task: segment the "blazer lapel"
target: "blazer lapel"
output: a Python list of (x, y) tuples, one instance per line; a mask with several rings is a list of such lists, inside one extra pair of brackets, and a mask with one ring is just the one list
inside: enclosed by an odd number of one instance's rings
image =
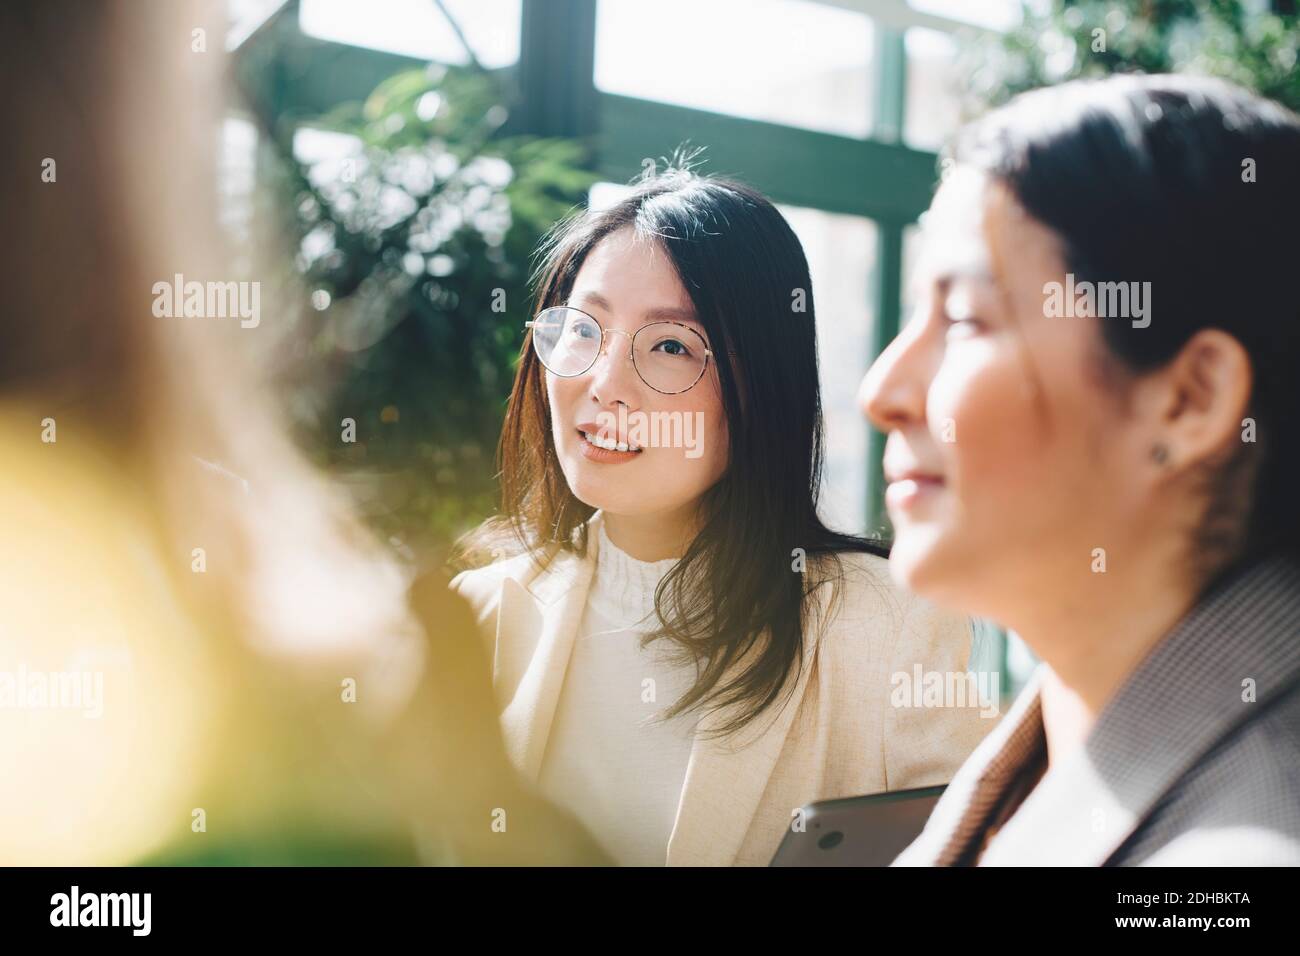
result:
[[(1085, 744), (1050, 771), (991, 845), (985, 862), (1054, 863), (1069, 865), (1103, 865), (1199, 760), (1238, 726), (1254, 717), (1263, 703), (1284, 693), (1300, 676), (1300, 649), (1294, 637), (1300, 630), (1300, 569), (1286, 560), (1273, 559), (1234, 572), (1217, 586), (1158, 644), (1103, 709)], [(1247, 677), (1254, 694), (1244, 693)]]
[[(1097, 865), (1136, 827), (1137, 816), (1107, 788), (1087, 760), (1071, 759), (1050, 769), (998, 833), (980, 859), (980, 865)], [(956, 773), (920, 836), (895, 860), (895, 865), (951, 866), (968, 857), (975, 840), (982, 840), (992, 815), (1035, 753), (1045, 748), (1041, 703), (1042, 671), (1037, 669), (1009, 712)], [(1082, 757), (1082, 748), (1072, 757)]]
[[(670, 837), (666, 861), (669, 866), (731, 866), (739, 852), (806, 691), (815, 657), (815, 645), (806, 648), (801, 673), (792, 693), (779, 704), (779, 712), (763, 714), (730, 738), (706, 739), (708, 732), (724, 723), (729, 710), (702, 717), (690, 755), (674, 828)], [(723, 681), (735, 676), (744, 665), (744, 659), (732, 663)]]
[[(502, 634), (539, 633), (537, 643), (522, 666), (523, 671), (499, 717), (506, 750), (514, 766), (532, 783), (538, 782), (549, 733), (595, 568), (594, 553), (584, 557), (561, 554), (525, 588), (509, 579), (503, 587), (498, 624), (498, 648), (513, 646), (514, 642), (501, 639)], [(515, 663), (498, 658), (494, 668), (498, 680)]]
[(980, 861), (981, 866), (1100, 866), (1136, 828), (1161, 791), (1153, 786), (1138, 804), (1126, 804), (1088, 755), (1086, 747), (1080, 747), (1064, 761), (1047, 772), (991, 843)]
[(893, 863), (898, 866), (952, 866), (968, 851), (973, 840), (981, 838), (986, 823), (1000, 798), (1043, 735), (1040, 698), (1041, 672), (1036, 670), (1006, 715), (980, 743), (958, 770), (934, 809), (923, 831)]
[[(1255, 697), (1243, 693), (1244, 676), (1261, 701), (1278, 697), (1300, 677), (1300, 647), (1293, 637), (1300, 629), (1300, 568), (1276, 558), (1239, 571), (1218, 585), (1156, 646), (1103, 709), (1084, 744), (1050, 768), (988, 846), (980, 865), (1102, 865), (1109, 861), (1195, 763), (1219, 741), (1256, 713)], [(959, 771), (921, 836), (897, 861), (901, 864), (951, 864), (959, 859), (1035, 748), (1043, 745), (1039, 678), (1037, 674), (1012, 710)]]

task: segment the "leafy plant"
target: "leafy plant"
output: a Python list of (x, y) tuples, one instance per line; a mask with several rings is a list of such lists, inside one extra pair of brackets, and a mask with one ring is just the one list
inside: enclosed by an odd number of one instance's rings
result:
[(1052, 0), (1047, 4), (1025, 2), (1021, 27), (1003, 35), (985, 35), (964, 46), (959, 73), (969, 78), (967, 113), (1002, 102), (1024, 90), (1081, 77), (1094, 77), (1121, 72), (1184, 72), (1224, 77), (1300, 111), (1300, 71), (1296, 70), (1300, 41), (1300, 18), (1293, 0), (1243, 2), (1236, 0)]
[[(492, 511), (497, 499), (493, 457), (529, 305), (529, 271), (534, 251), (549, 229), (584, 199), (594, 178), (586, 169), (585, 146), (578, 141), (501, 135), (507, 113), (496, 77), (480, 69), (433, 66), (399, 73), (380, 84), (363, 103), (343, 106), (308, 124), (345, 138), (337, 155), (307, 164), (282, 145), (284, 195), (289, 196), (291, 234), (298, 250), (297, 266), (311, 288), (317, 321), (305, 338), (318, 384), (326, 383), (301, 424), (319, 462), (352, 484), (362, 507), (380, 531), (420, 545), (441, 545)], [(356, 421), (356, 442), (340, 441), (340, 421)]]

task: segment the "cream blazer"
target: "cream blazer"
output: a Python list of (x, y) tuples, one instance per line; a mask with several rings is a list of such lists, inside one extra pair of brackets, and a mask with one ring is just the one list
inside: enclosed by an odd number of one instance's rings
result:
[[(973, 643), (969, 620), (941, 612), (892, 585), (885, 560), (868, 554), (845, 554), (841, 596), (833, 615), (828, 615), (829, 587), (819, 588), (801, 672), (792, 693), (730, 738), (712, 741), (696, 735), (665, 860), (668, 865), (768, 865), (797, 809), (811, 801), (946, 783), (996, 722), (973, 707), (895, 707), (890, 693), (904, 674), (910, 680), (917, 664), (925, 671), (965, 672)], [(584, 558), (562, 551), (543, 571), (525, 554), (457, 575), (450, 586), (470, 602), (493, 661), (493, 677), (505, 745), (513, 765), (532, 783), (538, 782), (549, 733), (596, 564), (593, 546)], [(705, 729), (724, 715), (701, 718)], [(581, 820), (582, 807), (567, 807)]]

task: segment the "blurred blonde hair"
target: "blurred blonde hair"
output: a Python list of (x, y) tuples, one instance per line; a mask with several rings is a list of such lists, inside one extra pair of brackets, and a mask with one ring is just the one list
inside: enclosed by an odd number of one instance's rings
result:
[[(221, 6), (194, 2), (44, 2), (0, 7), (0, 71), (11, 94), (0, 166), (5, 315), (0, 325), (0, 506), (6, 510), (0, 669), (99, 668), (105, 675), (105, 719), (96, 725), (69, 713), (0, 714), (0, 761), (16, 770), (0, 801), (0, 862), (120, 863), (181, 843), (197, 807), (212, 815), (210, 833), (254, 833), (279, 817), (351, 819), (360, 832), (405, 827), (398, 804), (411, 795), (388, 787), (373, 735), (402, 736), (384, 728), (406, 706), (423, 669), (422, 646), (406, 614), (404, 574), (289, 442), (268, 398), (253, 345), (270, 346), (282, 317), (264, 297), (262, 326), (244, 330), (236, 319), (155, 317), (151, 287), (178, 274), (202, 281), (258, 280), (232, 274), (217, 222), (216, 164), (225, 64)], [(358, 706), (340, 705), (340, 686), (356, 680)], [(58, 440), (41, 442), (44, 421), (53, 420)], [(206, 51), (194, 50), (195, 30), (205, 30)], [(54, 161), (55, 181), (42, 180), (47, 158)]]

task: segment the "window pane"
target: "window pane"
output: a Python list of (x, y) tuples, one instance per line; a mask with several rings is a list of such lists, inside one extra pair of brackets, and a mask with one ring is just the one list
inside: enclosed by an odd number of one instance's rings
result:
[(904, 35), (907, 59), (904, 135), (906, 144), (918, 149), (937, 150), (957, 129), (960, 119), (959, 79), (956, 72), (957, 44), (950, 34), (924, 28), (909, 28)]
[(1009, 30), (1020, 23), (1021, 15), (1020, 0), (908, 0), (908, 5), (920, 12), (932, 14), (993, 30)]
[(919, 289), (917, 271), (922, 245), (923, 232), (918, 224), (908, 224), (903, 228), (902, 247), (902, 283), (900, 291), (900, 303), (901, 311), (898, 324), (900, 330), (913, 316), (923, 290)]
[(590, 188), (588, 198), (588, 208), (599, 211), (608, 209), (627, 196), (633, 191), (631, 186), (599, 181)]
[(220, 134), (220, 151), (218, 155), (219, 221), (230, 234), (235, 255), (241, 268), (248, 268), (247, 253), (252, 237), (253, 206), (258, 140), (256, 127), (249, 120), (227, 115), (222, 124)]
[[(463, 46), (432, 0), (301, 0), (300, 27), (305, 34), (329, 40), (427, 59), (442, 63), (461, 64), (468, 62)], [(490, 68), (507, 66), (517, 61), (519, 53), (521, 8), (519, 0), (445, 0), (446, 7), (465, 35), (466, 40), (481, 64)]]
[(812, 277), (818, 326), (817, 333), (826, 450), (821, 509), (824, 518), (833, 528), (861, 533), (866, 527), (867, 453), (868, 427), (857, 406), (856, 395), (868, 363), (873, 321), (869, 285), (876, 269), (876, 225), (868, 219), (782, 205), (781, 210), (803, 245)]
[(650, 9), (626, 0), (601, 0), (598, 7), (595, 81), (598, 88), (608, 92), (789, 125), (859, 137), (866, 136), (871, 126), (872, 78), (869, 71), (873, 37), (871, 20), (861, 13), (806, 0), (661, 0)]
[(226, 44), (227, 49), (234, 49), (282, 6), (284, 0), (226, 0), (227, 25)]

